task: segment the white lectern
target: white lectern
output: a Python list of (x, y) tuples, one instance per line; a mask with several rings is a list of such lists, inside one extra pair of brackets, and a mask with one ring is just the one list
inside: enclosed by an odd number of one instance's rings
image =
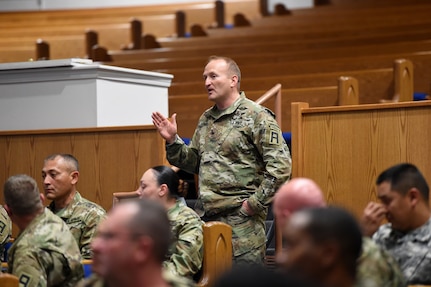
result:
[(98, 127), (146, 125), (152, 124), (151, 113), (156, 110), (168, 116), (168, 88), (171, 84), (173, 75), (117, 67), (94, 63), (90, 60), (80, 59), (66, 59), (45, 61), (10, 63), (0, 64), (0, 131), (6, 131)]

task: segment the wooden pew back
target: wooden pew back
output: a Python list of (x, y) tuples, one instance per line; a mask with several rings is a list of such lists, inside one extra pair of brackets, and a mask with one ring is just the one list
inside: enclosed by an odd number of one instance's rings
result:
[(292, 151), (293, 177), (308, 177), (316, 181), (324, 192), (328, 203), (341, 205), (349, 209), (359, 217), (369, 200), (377, 200), (375, 189), (375, 180), (379, 173), (390, 166), (402, 162), (410, 162), (418, 166), (428, 181), (430, 181), (431, 169), (430, 165), (431, 155), (427, 150), (431, 139), (431, 101), (412, 102), (332, 107), (309, 108), (307, 103), (292, 103)]
[[(101, 205), (106, 211), (112, 207), (112, 193), (118, 190), (135, 190), (142, 171), (156, 165), (165, 164), (166, 160), (163, 141), (155, 127), (149, 126), (96, 128), (53, 130), (5, 132), (0, 132), (0, 155), (4, 163), (4, 168), (0, 169), (0, 181), (5, 182), (7, 178), (13, 175), (22, 173), (27, 174), (35, 178), (40, 188), (44, 185), (40, 176), (44, 158), (53, 153), (69, 153), (74, 155), (80, 163), (80, 175), (77, 187), (82, 196)], [(3, 194), (0, 194), (0, 202), (4, 201)], [(18, 232), (14, 229), (14, 235)]]

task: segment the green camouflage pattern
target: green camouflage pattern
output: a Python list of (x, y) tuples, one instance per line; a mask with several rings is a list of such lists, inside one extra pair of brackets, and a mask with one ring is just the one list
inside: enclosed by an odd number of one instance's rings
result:
[(164, 273), (163, 271), (163, 278), (165, 279), (169, 286), (174, 287), (196, 287), (196, 283), (192, 280), (186, 277), (181, 277), (183, 276), (176, 275), (171, 272), (169, 272), (165, 271)]
[(256, 214), (252, 216), (248, 216), (241, 207), (235, 209), (231, 214), (219, 214), (208, 219), (224, 222), (232, 227), (232, 245), (234, 258), (233, 259), (233, 263), (258, 264), (264, 264), (266, 235), (265, 232), (265, 224), (266, 212), (260, 214)]
[(60, 218), (56, 216), (48, 209), (44, 209), (44, 212), (37, 216), (33, 220), (18, 236), (11, 247), (8, 254), (8, 272), (17, 276), (20, 282), (20, 287), (35, 287), (58, 286), (66, 287), (73, 286), (84, 277), (83, 268), (81, 261), (82, 258), (76, 242), (68, 227)]
[[(8, 242), (11, 236), (12, 232), (12, 223), (6, 211), (2, 205), (0, 205), (0, 261), (4, 261), (3, 255), (5, 246)], [(0, 271), (1, 273), (1, 268)]]
[[(220, 112), (215, 106), (203, 113), (191, 141), (190, 145), (186, 146), (178, 136), (175, 142), (166, 146), (167, 158), (171, 164), (189, 172), (199, 174), (199, 199), (203, 209), (202, 213), (197, 210), (198, 214), (213, 217), (216, 221), (219, 215), (234, 213), (241, 206), (243, 201), (248, 200), (249, 206), (257, 215), (248, 219), (254, 222), (266, 216), (267, 208), (279, 186), (289, 179), (291, 174), (291, 156), (273, 113), (267, 109), (246, 98), (242, 91), (239, 99), (230, 107)], [(239, 236), (255, 233), (256, 241), (248, 246), (258, 249), (265, 240), (264, 224), (258, 225), (259, 231), (255, 230), (250, 226), (244, 227), (242, 231), (232, 231)], [(238, 251), (238, 247), (246, 242), (235, 242), (235, 236), (233, 249), (235, 257), (247, 251), (248, 247)]]
[(405, 287), (407, 284), (403, 274), (396, 261), (389, 253), (378, 246), (371, 238), (363, 237), (362, 252), (358, 262), (357, 277), (354, 287)]
[(201, 269), (203, 257), (203, 230), (202, 228), (203, 222), (194, 210), (185, 205), (182, 201), (178, 199), (175, 205), (168, 210), (168, 216), (170, 221), (173, 238), (173, 243), (170, 248), (167, 258), (163, 265), (165, 269), (177, 275), (191, 277)]
[(93, 237), (97, 230), (97, 227), (100, 221), (106, 217), (106, 211), (100, 206), (82, 197), (78, 191), (77, 191), (71, 203), (61, 210), (55, 211), (55, 203), (51, 202), (48, 208), (58, 216), (62, 218), (69, 227), (80, 249), (82, 257), (85, 259), (91, 259), (92, 257), (90, 244)]
[(387, 223), (380, 226), (378, 230), (374, 234), (372, 238), (378, 245), (392, 255), (398, 263), (401, 270), (408, 285), (430, 285), (431, 283), (431, 227), (431, 216), (424, 224), (408, 232), (402, 232), (392, 228), (391, 223)]

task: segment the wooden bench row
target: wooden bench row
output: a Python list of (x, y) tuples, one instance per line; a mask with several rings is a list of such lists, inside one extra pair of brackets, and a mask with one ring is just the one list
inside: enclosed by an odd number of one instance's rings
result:
[[(409, 61), (396, 60), (394, 64), (394, 68), (370, 70), (362, 70), (349, 72), (341, 72), (285, 77), (287, 78), (279, 78), (275, 77), (267, 80), (266, 85), (261, 85), (267, 89), (263, 89), (257, 87), (246, 89), (250, 83), (242, 83), (246, 92), (247, 97), (253, 100), (257, 100), (268, 89), (277, 83), (282, 84), (282, 120), (281, 127), (283, 131), (290, 131), (291, 128), (289, 104), (296, 101), (305, 101), (309, 102), (311, 106), (329, 106), (338, 105), (341, 99), (345, 99), (351, 97), (350, 93), (353, 91), (356, 96), (358, 103), (378, 103), (382, 101), (391, 101), (398, 98), (409, 99), (413, 98), (413, 89), (414, 84), (413, 75), (413, 64)], [(184, 95), (169, 96), (169, 109), (170, 113), (177, 113), (177, 118), (179, 134), (185, 137), (191, 137), (197, 124), (200, 115), (208, 108), (212, 105), (203, 92), (194, 94)], [(351, 89), (340, 89), (342, 82), (354, 78), (358, 83), (354, 85), (350, 84)], [(274, 98), (263, 105), (273, 110), (274, 108)]]
[[(177, 5), (164, 5), (159, 9), (161, 5), (136, 7), (56, 11), (0, 13), (0, 25), (6, 29), (0, 29), (0, 62), (25, 61), (31, 58), (35, 59), (35, 43), (38, 38), (50, 43), (50, 58), (55, 59), (73, 57), (86, 57), (85, 32), (89, 30), (98, 31), (99, 44), (109, 49), (117, 50), (129, 44), (131, 36), (130, 27), (130, 21), (135, 18), (143, 23), (145, 33), (150, 33), (158, 37), (176, 36), (178, 32), (177, 13), (180, 9), (186, 15), (182, 19), (184, 28), (184, 32), (189, 31), (191, 25), (197, 23), (205, 27), (214, 25), (215, 20), (225, 22), (225, 19), (232, 19), (234, 14), (240, 11), (254, 17), (259, 13), (257, 3), (250, 0), (227, 0), (211, 2), (192, 3)], [(14, 50), (20, 50), (15, 55)]]
[[(8, 44), (15, 45), (9, 47), (14, 48), (18, 44), (16, 34), (20, 37), (24, 37), (24, 43), (28, 50), (24, 59), (20, 54), (18, 58), (25, 60), (29, 58), (35, 58), (33, 53), (29, 50), (35, 50), (33, 41), (29, 37), (34, 34), (33, 28), (38, 34), (37, 38), (42, 38), (50, 44), (51, 48), (51, 53), (50, 58), (55, 59), (55, 58), (78, 57), (86, 57), (86, 45), (82, 42), (85, 41), (84, 31), (91, 28), (99, 33), (99, 45), (109, 50), (118, 50), (130, 41), (130, 26), (124, 21), (130, 21), (130, 16), (127, 20), (122, 16), (128, 13), (124, 11), (132, 12), (133, 8), (123, 8), (118, 11), (117, 17), (114, 16), (116, 9), (101, 9), (103, 13), (98, 10), (94, 11), (92, 9), (88, 10), (67, 12), (57, 11), (60, 13), (54, 15), (52, 11), (47, 11), (45, 17), (39, 16), (48, 23), (50, 23), (49, 26), (41, 24), (39, 26), (36, 24), (31, 27), (26, 27), (19, 31), (8, 29), (3, 29), (0, 34), (5, 44), (0, 44), (0, 47)], [(148, 24), (150, 23), (143, 19), (144, 25), (144, 30), (148, 33), (159, 35), (156, 29), (164, 29), (164, 27), (171, 26), (175, 30), (175, 18), (174, 14), (159, 14), (156, 13), (152, 15), (149, 14), (144, 17), (152, 18), (154, 25)], [(194, 5), (190, 4), (187, 19), (191, 22), (202, 23), (212, 17), (208, 15), (215, 12), (210, 10), (214, 8), (214, 3), (210, 4), (202, 5)], [(291, 17), (268, 17), (272, 19), (265, 18), (254, 21), (253, 25), (258, 26), (264, 26), (264, 32), (268, 33), (267, 25), (269, 24), (264, 25), (260, 22), (276, 21), (276, 23), (287, 23), (291, 22), (291, 19), (306, 18), (302, 20), (306, 23), (313, 22), (308, 19), (310, 17), (303, 17), (300, 14), (298, 18), (295, 14)], [(308, 25), (305, 27), (301, 27), (301, 34), (309, 37), (306, 27), (315, 33), (317, 32), (312, 29), (327, 29), (331, 27), (344, 27), (345, 30), (352, 27), (346, 27), (345, 23), (338, 23), (334, 19), (333, 24), (328, 27), (324, 25)], [(379, 14), (380, 18), (378, 20), (391, 25), (400, 25), (400, 23), (409, 23), (412, 21), (407, 21), (399, 18), (398, 14), (405, 15), (408, 13), (395, 13), (400, 11), (396, 9), (392, 14), (388, 13), (385, 14), (401, 20), (397, 21), (385, 21), (386, 18)], [(253, 31), (246, 31), (242, 29), (231, 29), (227, 30), (223, 29), (213, 29), (207, 31), (210, 33), (234, 34), (238, 31), (245, 31), (246, 35), (251, 32), (255, 34), (257, 33), (257, 27), (252, 27)], [(93, 28), (87, 26), (87, 18), (97, 19), (98, 17), (96, 12), (100, 12), (103, 16), (102, 19), (111, 19), (109, 23), (101, 23), (104, 21), (95, 22)], [(239, 2), (241, 5), (227, 1), (226, 6), (231, 8), (233, 12), (233, 7), (239, 8), (250, 4), (244, 0)], [(6, 49), (2, 49), (3, 54), (2, 58), (9, 58), (13, 61), (16, 59)], [(306, 11), (310, 14), (314, 15), (319, 13), (314, 12), (314, 14), (310, 13), (309, 10), (319, 10), (321, 12), (317, 7), (314, 9), (306, 9), (295, 12), (301, 14), (299, 11)], [(414, 10), (417, 19), (421, 19), (422, 17), (416, 13), (422, 13), (423, 9), (418, 10)], [(64, 18), (66, 24), (62, 25), (54, 22)], [(356, 26), (358, 26), (356, 22), (349, 19), (352, 17), (343, 17), (342, 19), (346, 18)], [(344, 9), (341, 13), (337, 13), (342, 15), (349, 12), (349, 9)], [(92, 12), (96, 14), (94, 17), (85, 17)], [(195, 21), (193, 20), (193, 15), (201, 18)], [(369, 9), (365, 11), (370, 14), (373, 9)], [(74, 12), (76, 17), (71, 17), (69, 20), (69, 14), (74, 15)], [(339, 32), (335, 32), (331, 35), (339, 35)], [(8, 41), (6, 40), (12, 35), (12, 40)], [(331, 19), (336, 17), (323, 17), (324, 19), (328, 18)], [(168, 21), (172, 21), (172, 25), (168, 25)], [(285, 29), (275, 29), (278, 31), (287, 30)], [(199, 10), (198, 8), (204, 6), (203, 10)], [(65, 35), (71, 36), (65, 40)], [(330, 8), (323, 11), (332, 11)], [(69, 23), (74, 20), (74, 25)], [(159, 11), (156, 9), (152, 10), (149, 11)], [(79, 21), (75, 21), (76, 19), (82, 19)], [(170, 41), (171, 44), (176, 41)], [(372, 20), (368, 19), (367, 23)], [(321, 7), (325, 9), (329, 7)], [(192, 19), (188, 19), (190, 15)], [(360, 26), (364, 26), (362, 22)], [(53, 29), (52, 25), (56, 25)], [(265, 39), (260, 40), (265, 42)], [(208, 12), (203, 12), (204, 10)]]

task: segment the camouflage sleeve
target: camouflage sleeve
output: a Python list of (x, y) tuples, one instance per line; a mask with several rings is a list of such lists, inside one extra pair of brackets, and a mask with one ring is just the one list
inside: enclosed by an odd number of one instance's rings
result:
[(12, 273), (19, 278), (20, 287), (33, 286), (48, 286), (48, 282), (53, 286), (58, 286), (63, 285), (66, 279), (69, 278), (69, 274), (64, 272), (70, 272), (70, 270), (67, 259), (65, 258), (63, 254), (57, 252), (44, 250), (33, 251), (29, 250), (21, 250), (23, 251), (15, 254), (12, 269)]
[(202, 223), (200, 219), (196, 217), (189, 217), (185, 222), (178, 236), (178, 241), (176, 242), (175, 249), (169, 260), (164, 262), (164, 267), (175, 274), (182, 276), (190, 276), (190, 277), (199, 271), (202, 265), (203, 253), (203, 236)]
[(92, 259), (91, 247), (91, 243), (92, 239), (96, 232), (98, 224), (104, 219), (106, 215), (105, 211), (95, 206), (88, 214), (85, 220), (85, 225), (82, 231), (79, 246), (81, 254), (84, 259)]
[(362, 247), (362, 254), (358, 261), (357, 278), (355, 287), (378, 287), (383, 286), (402, 287), (406, 287), (406, 281), (403, 274), (396, 261), (389, 253), (382, 249), (375, 243), (370, 238), (364, 237)]
[(0, 205), (0, 260), (4, 259), (3, 258), (4, 248), (9, 239), (11, 235), (11, 231), (12, 225), (11, 221), (5, 209)]
[(52, 262), (48, 253), (43, 251), (36, 254), (29, 250), (23, 250), (23, 252), (16, 253), (14, 257), (13, 266), (9, 267), (9, 271), (12, 270), (11, 273), (18, 277), (20, 283), (20, 287), (35, 286), (47, 286), (48, 279), (45, 270), (46, 266), (52, 266)]
[[(177, 136), (177, 138), (175, 142), (171, 144), (167, 144), (166, 147), (167, 159), (169, 163), (186, 171), (193, 174), (198, 173), (199, 169), (199, 158), (197, 149), (193, 145), (187, 146), (181, 138)], [(192, 145), (195, 140), (196, 139), (192, 139)]]
[(291, 174), (291, 158), (289, 150), (283, 138), (282, 133), (278, 125), (273, 116), (264, 111), (259, 113), (258, 117), (256, 118), (253, 133), (255, 135), (254, 139), (254, 143), (262, 157), (264, 164), (264, 178), (259, 188), (248, 200), (250, 207), (257, 212), (264, 210), (271, 200), (279, 186), (289, 179)]

